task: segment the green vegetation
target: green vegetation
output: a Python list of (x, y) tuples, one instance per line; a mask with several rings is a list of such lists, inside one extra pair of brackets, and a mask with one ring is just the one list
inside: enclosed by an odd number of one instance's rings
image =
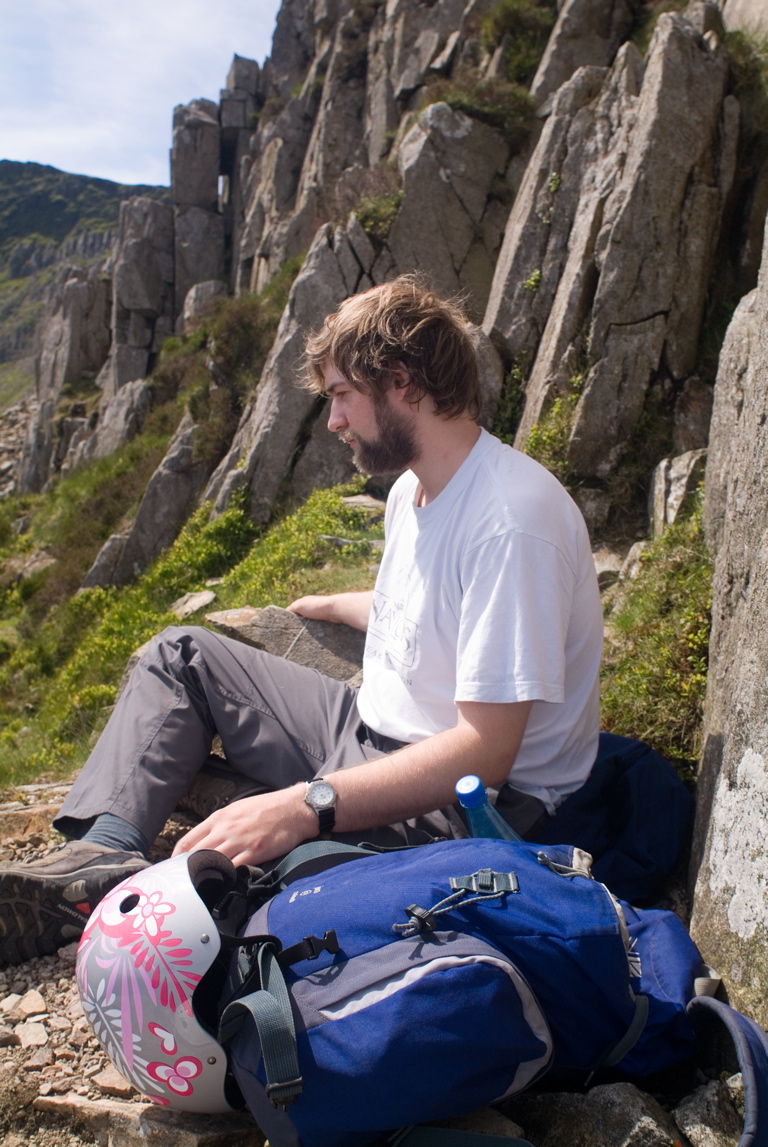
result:
[(481, 31), (483, 46), (491, 53), (505, 36), (509, 36), (509, 46), (507, 52), (507, 78), (514, 83), (528, 87), (533, 79), (557, 17), (557, 7), (553, 0), (496, 0), (483, 17)]
[[(203, 588), (206, 578), (224, 577), (217, 589), (216, 609), (240, 605), (284, 604), (313, 588), (313, 579), (322, 576), (323, 584), (350, 590), (370, 586), (370, 540), (380, 534), (379, 527), (370, 527), (365, 511), (344, 505), (340, 495), (358, 490), (361, 483), (334, 491), (317, 491), (298, 512), (275, 525), (258, 540), (244, 503), (235, 504), (214, 521), (208, 521), (208, 506), (202, 508), (191, 518), (174, 545), (134, 587), (87, 590), (56, 607), (35, 631), (9, 638), (0, 620), (0, 648), (5, 638), (6, 660), (0, 671), (0, 695), (4, 700), (4, 725), (0, 733), (0, 785), (9, 786), (44, 775), (62, 775), (79, 765), (87, 754), (92, 732), (104, 724), (128, 656), (135, 648), (175, 619), (168, 614), (169, 604), (186, 592)], [(350, 537), (354, 544), (340, 551), (319, 535)], [(9, 600), (16, 587), (5, 592), (5, 614), (12, 612)]]
[(541, 269), (535, 269), (528, 278), (524, 281), (523, 286), (525, 290), (536, 293), (541, 283), (542, 274)]
[(0, 412), (6, 410), (34, 389), (34, 359), (30, 356), (14, 361), (0, 364)]
[(533, 104), (526, 90), (517, 83), (501, 79), (480, 80), (467, 72), (455, 74), (451, 79), (437, 78), (426, 84), (422, 98), (421, 108), (441, 101), (471, 117), (498, 129), (513, 149), (519, 147), (527, 137), (533, 120)]
[(509, 445), (514, 445), (514, 440), (523, 410), (526, 356), (524, 352), (514, 363), (511, 369), (504, 377), (502, 390), (494, 417), (492, 431), (501, 441)]
[(740, 111), (739, 124), (739, 179), (755, 174), (763, 165), (768, 158), (768, 37), (755, 37), (740, 31), (726, 32), (724, 47), (729, 66), (729, 92), (738, 98)]
[(372, 196), (363, 196), (355, 210), (355, 214), (367, 235), (377, 247), (382, 247), (386, 242), (404, 196), (404, 192), (399, 190), (390, 195)]
[(566, 461), (567, 451), (575, 410), (579, 397), (579, 391), (575, 390), (565, 395), (559, 395), (543, 415), (539, 422), (533, 426), (524, 447), (524, 452), (538, 461), (553, 473), (567, 487), (571, 484), (572, 476)]
[(700, 490), (690, 516), (678, 521), (643, 550), (640, 574), (618, 591), (615, 607), (607, 619), (607, 637), (603, 668), (602, 723), (607, 730), (646, 739), (666, 756), (691, 761), (699, 757), (699, 738), (706, 681), (711, 602), (712, 562), (705, 545), (701, 521), (703, 495)]
[(549, 177), (547, 184), (547, 187), (551, 194), (556, 194), (560, 189), (562, 180), (560, 172), (552, 172)]

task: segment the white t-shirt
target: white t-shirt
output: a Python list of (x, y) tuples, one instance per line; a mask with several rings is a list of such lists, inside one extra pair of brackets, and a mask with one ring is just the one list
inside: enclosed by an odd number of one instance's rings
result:
[(412, 470), (399, 477), (388, 498), (385, 520), (386, 546), (376, 583), (365, 648), (363, 684), (358, 699), (359, 714), (371, 729), (404, 742), (416, 742), (457, 724), (456, 701), (534, 702), (509, 781), (515, 788), (540, 798), (550, 811), (586, 780), (596, 755), (598, 734), (598, 679), (603, 627), (600, 600), (588, 535), (581, 513), (559, 482), (542, 466), (483, 430), (471, 453), (438, 497), (423, 508), (415, 505), (419, 484)]

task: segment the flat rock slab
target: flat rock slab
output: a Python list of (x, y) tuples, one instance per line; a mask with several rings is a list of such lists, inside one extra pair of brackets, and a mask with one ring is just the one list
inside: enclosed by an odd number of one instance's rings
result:
[(317, 670), (338, 680), (346, 681), (356, 674), (362, 664), (365, 634), (348, 626), (303, 618), (287, 610), (272, 605), (262, 609), (246, 607), (206, 615), (206, 621), (219, 632), (263, 650)]
[(87, 1132), (96, 1141), (108, 1147), (231, 1147), (262, 1147), (265, 1139), (248, 1115), (212, 1116), (183, 1114), (162, 1110), (150, 1104), (145, 1105), (106, 1099), (93, 1101), (73, 1093), (62, 1096), (40, 1096), (33, 1103), (34, 1109), (58, 1117), (65, 1123)]

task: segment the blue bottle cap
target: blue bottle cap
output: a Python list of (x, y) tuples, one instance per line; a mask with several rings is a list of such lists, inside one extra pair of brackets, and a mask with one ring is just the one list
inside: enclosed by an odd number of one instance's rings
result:
[(486, 799), (486, 794), (484, 786), (480, 778), (474, 775), (468, 775), (463, 777), (456, 783), (455, 790), (461, 805), (466, 808), (474, 808), (483, 804)]

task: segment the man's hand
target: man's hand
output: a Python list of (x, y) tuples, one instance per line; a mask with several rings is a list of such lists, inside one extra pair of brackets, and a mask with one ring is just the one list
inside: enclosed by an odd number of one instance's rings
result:
[(288, 610), (302, 616), (312, 619), (329, 621), (335, 623), (343, 623), (365, 632), (367, 630), (373, 595), (373, 591), (360, 591), (326, 595), (309, 595), (296, 600), (287, 606)]
[(229, 857), (235, 865), (244, 864), (259, 865), (283, 855), (306, 840), (315, 837), (318, 832), (317, 814), (304, 802), (305, 785), (301, 783), (290, 788), (271, 793), (241, 799), (215, 812), (203, 822), (192, 829), (176, 844), (173, 856), (203, 848), (214, 849)]

